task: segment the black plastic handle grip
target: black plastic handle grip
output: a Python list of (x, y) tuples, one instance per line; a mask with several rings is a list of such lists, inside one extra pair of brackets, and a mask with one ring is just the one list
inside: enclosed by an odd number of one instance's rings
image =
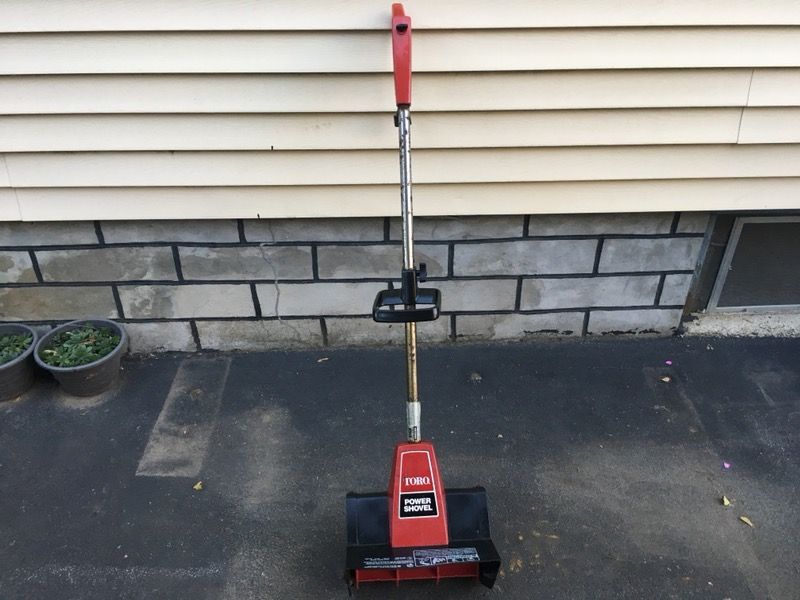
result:
[(397, 323), (431, 321), (436, 320), (439, 316), (441, 304), (441, 295), (439, 289), (427, 288), (418, 288), (414, 305), (406, 305), (403, 300), (401, 290), (384, 290), (378, 293), (373, 304), (373, 319), (378, 322)]

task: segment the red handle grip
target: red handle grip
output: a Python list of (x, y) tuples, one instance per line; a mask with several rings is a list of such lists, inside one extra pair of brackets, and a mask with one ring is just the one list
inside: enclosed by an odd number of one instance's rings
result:
[(403, 5), (398, 3), (392, 5), (392, 34), (393, 62), (396, 104), (400, 106), (410, 106), (411, 102), (411, 18), (405, 15)]

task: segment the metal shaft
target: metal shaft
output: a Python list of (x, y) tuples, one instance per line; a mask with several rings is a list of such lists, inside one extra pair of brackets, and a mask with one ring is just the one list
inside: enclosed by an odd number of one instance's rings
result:
[(406, 355), (407, 387), (407, 400), (406, 404), (407, 422), (407, 438), (409, 442), (417, 442), (421, 441), (420, 419), (421, 415), (421, 407), (418, 394), (417, 375), (417, 370), (416, 323), (405, 323)]
[[(398, 107), (397, 116), (399, 135), (400, 163), (400, 182), (403, 247), (403, 263), (404, 269), (414, 269), (413, 226), (412, 182), (410, 156), (410, 116), (408, 107)], [(409, 442), (421, 442), (420, 415), (421, 411), (418, 393), (416, 322), (407, 322), (405, 327), (406, 368), (407, 386), (407, 438)]]
[(408, 108), (398, 108), (397, 114), (399, 135), (400, 157), (400, 185), (404, 264), (404, 269), (414, 269), (413, 228), (412, 183), (410, 156), (410, 116)]

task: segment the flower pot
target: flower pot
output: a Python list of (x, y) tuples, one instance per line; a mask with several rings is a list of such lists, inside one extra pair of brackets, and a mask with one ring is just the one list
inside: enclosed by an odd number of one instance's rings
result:
[(0, 401), (8, 400), (18, 397), (30, 388), (34, 380), (34, 366), (33, 355), (38, 336), (36, 332), (24, 324), (0, 324), (0, 336), (10, 334), (32, 335), (32, 341), (25, 351), (12, 360), (0, 365)]
[[(39, 340), (34, 353), (34, 359), (39, 366), (52, 374), (66, 393), (78, 396), (90, 396), (98, 394), (110, 388), (117, 379), (120, 369), (120, 361), (128, 346), (128, 338), (124, 328), (116, 322), (104, 319), (81, 319), (63, 325), (49, 332)], [(41, 357), (42, 351), (50, 347), (55, 337), (64, 332), (80, 328), (85, 325), (90, 325), (100, 328), (110, 329), (119, 335), (120, 341), (111, 352), (92, 362), (82, 365), (71, 367), (61, 367), (48, 364)]]

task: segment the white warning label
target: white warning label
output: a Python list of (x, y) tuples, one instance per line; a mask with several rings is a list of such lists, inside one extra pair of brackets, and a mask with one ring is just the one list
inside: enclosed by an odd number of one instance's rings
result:
[(463, 548), (446, 548), (413, 550), (413, 557), (415, 566), (434, 566), (442, 564), (454, 563), (479, 562), (480, 559), (476, 548), (469, 547)]
[(410, 556), (401, 556), (397, 557), (368, 557), (363, 559), (362, 568), (367, 569), (405, 568), (411, 568), (415, 566), (413, 558)]

